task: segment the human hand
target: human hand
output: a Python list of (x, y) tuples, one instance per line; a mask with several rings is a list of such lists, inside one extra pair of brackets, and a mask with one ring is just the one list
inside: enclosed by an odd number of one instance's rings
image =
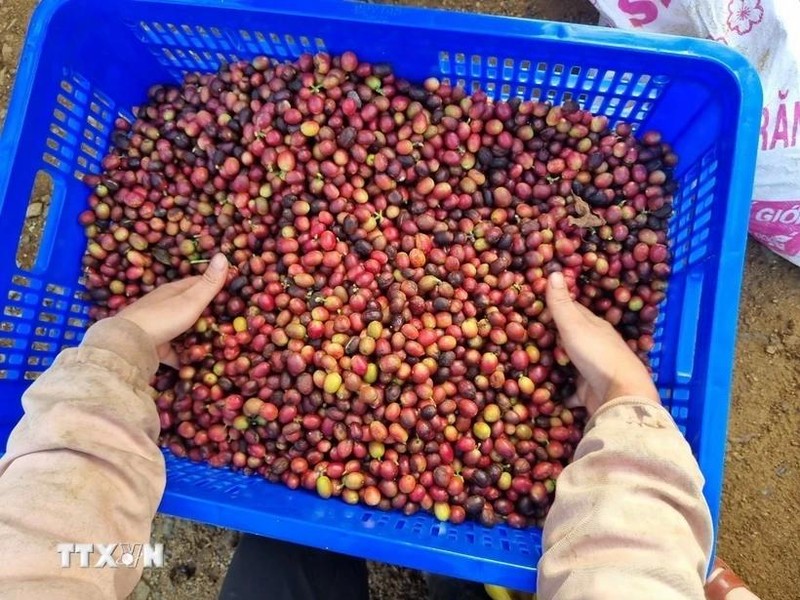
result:
[(224, 254), (217, 254), (212, 258), (203, 274), (162, 285), (125, 308), (116, 315), (136, 324), (147, 333), (156, 349), (161, 362), (177, 367), (177, 357), (170, 344), (173, 339), (191, 327), (225, 284), (228, 270), (228, 262)]
[(590, 416), (603, 404), (618, 397), (630, 395), (639, 397), (660, 405), (658, 393), (646, 367), (631, 350), (611, 324), (595, 315), (588, 309), (571, 298), (563, 276), (559, 271), (550, 275), (546, 294), (547, 306), (557, 327), (562, 346), (579, 373), (576, 395), (578, 402), (586, 407)]

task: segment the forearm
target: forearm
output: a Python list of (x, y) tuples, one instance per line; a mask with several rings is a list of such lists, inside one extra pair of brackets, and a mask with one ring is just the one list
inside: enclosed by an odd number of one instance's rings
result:
[(165, 479), (164, 460), (155, 442), (160, 427), (147, 382), (157, 366), (157, 356), (141, 328), (119, 318), (101, 322), (89, 330), (81, 347), (63, 352), (54, 363), (27, 391), (22, 399), (25, 415), (10, 436), (6, 455), (0, 463), (0, 553), (7, 558), (0, 565), (0, 597), (41, 598), (54, 589), (69, 591), (65, 597), (96, 598), (124, 597), (133, 589), (142, 569), (80, 568), (75, 556), (71, 568), (62, 569), (58, 543), (148, 543), (151, 523), (163, 491)]
[(602, 407), (589, 424), (584, 438), (577, 448), (574, 462), (565, 469), (559, 478), (555, 502), (548, 516), (544, 531), (545, 553), (539, 565), (539, 598), (564, 600), (597, 598), (678, 600), (703, 599), (703, 582), (712, 547), (712, 532), (709, 511), (702, 494), (703, 479), (689, 447), (664, 408), (632, 398), (620, 398)]

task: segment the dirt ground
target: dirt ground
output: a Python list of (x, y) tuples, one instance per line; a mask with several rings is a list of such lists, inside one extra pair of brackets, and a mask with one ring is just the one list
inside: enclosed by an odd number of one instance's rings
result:
[[(800, 355), (800, 270), (751, 242), (748, 251), (739, 332), (726, 467), (726, 481), (718, 551), (764, 600), (800, 598), (800, 541), (800, 404), (797, 399)], [(133, 594), (134, 600), (199, 600), (216, 597), (238, 534), (175, 519), (158, 517), (154, 527), (153, 540), (166, 543), (167, 567), (150, 571)], [(597, 20), (595, 10), (584, 0), (404, 0), (408, 4), (490, 12), (535, 18), (589, 23)], [(4, 118), (25, 28), (36, 0), (0, 0), (0, 123)], [(381, 565), (372, 565), (371, 586), (374, 600), (418, 600), (424, 592), (424, 583), (416, 573)], [(42, 219), (33, 215), (27, 237), (34, 239)], [(30, 254), (28, 247), (22, 249), (21, 258)]]

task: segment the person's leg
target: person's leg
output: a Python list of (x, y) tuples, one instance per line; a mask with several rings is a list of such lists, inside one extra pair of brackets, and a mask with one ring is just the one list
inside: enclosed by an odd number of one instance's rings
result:
[(429, 573), (425, 573), (424, 577), (428, 587), (428, 600), (490, 600), (483, 585), (476, 583)]
[(219, 598), (225, 600), (369, 600), (369, 594), (366, 561), (360, 559), (252, 535), (245, 534), (241, 538), (229, 567)]

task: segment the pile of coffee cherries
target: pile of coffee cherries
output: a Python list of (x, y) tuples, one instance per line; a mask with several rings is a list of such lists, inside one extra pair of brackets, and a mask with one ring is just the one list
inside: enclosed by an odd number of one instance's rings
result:
[(584, 412), (562, 405), (574, 388), (575, 372), (557, 337), (544, 297), (548, 274), (561, 270), (576, 299), (616, 326), (633, 350), (646, 357), (670, 272), (667, 227), (676, 186), (671, 174), (678, 158), (655, 131), (634, 137), (631, 126), (594, 115), (570, 101), (560, 106), (516, 99), (497, 101), (430, 78), (418, 86), (396, 76), (389, 65), (367, 63), (350, 53), (307, 55), (280, 64), (265, 57), (227, 65), (215, 74), (188, 74), (181, 85), (154, 86), (132, 122), (118, 118), (101, 174), (84, 178), (92, 190), (88, 208), (80, 217), (89, 241), (83, 263), (96, 318), (107, 317), (161, 284), (203, 272), (211, 256), (222, 251), (231, 262), (228, 283), (189, 332), (176, 341), (181, 367), (159, 371), (154, 383), (164, 445), (176, 454), (343, 500), (412, 514), (421, 509), (454, 524), (471, 517), (488, 526), (503, 521), (514, 527), (540, 525), (553, 498), (556, 480), (580, 441)]

